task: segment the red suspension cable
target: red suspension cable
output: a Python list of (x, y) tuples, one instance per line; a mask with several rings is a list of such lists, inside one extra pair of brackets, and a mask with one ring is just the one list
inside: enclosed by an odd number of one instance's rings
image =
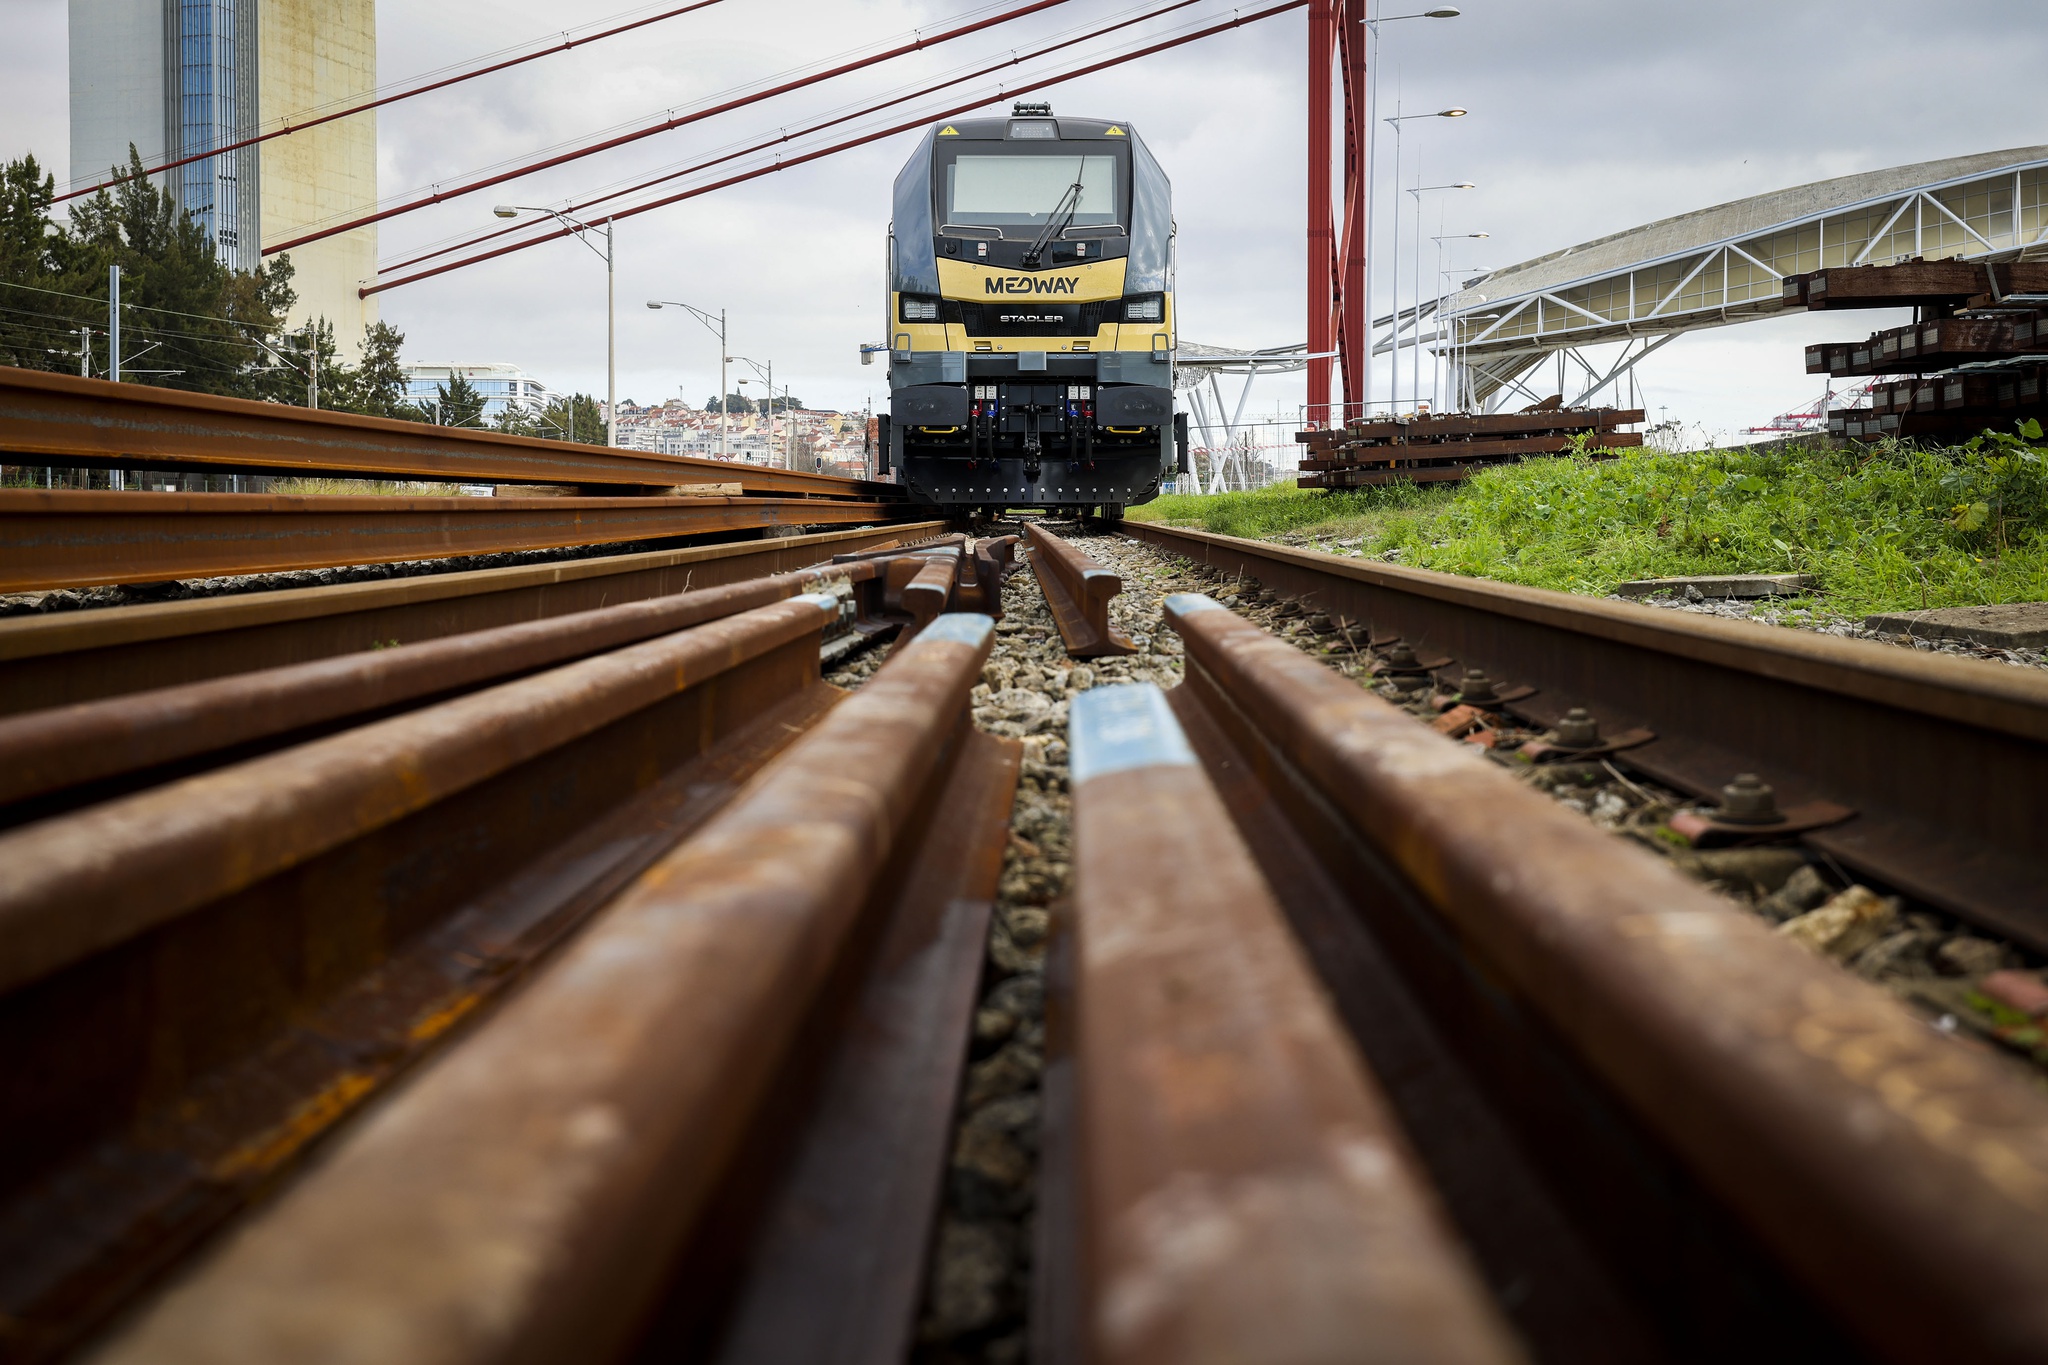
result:
[[(1238, 15), (1217, 24), (967, 103), (733, 176), (608, 215), (611, 220), (633, 216), (813, 161), (1001, 101), (1075, 79), (1305, 6), (1310, 0), (1283, 0), (1266, 8)], [(576, 229), (560, 228), (540, 236), (503, 246), (436, 267), (360, 289), (358, 295), (364, 297), (523, 250), (573, 234)]]
[[(764, 141), (564, 207), (563, 212), (575, 215), (587, 214), (591, 208), (753, 154), (848, 123), (937, 92), (1160, 17), (1198, 3), (1203, 0), (1175, 0), (1161, 7), (1025, 53), (1017, 53), (989, 66), (791, 132), (786, 131)], [(534, 231), (535, 223), (523, 222), (491, 231), (381, 267), (379, 272), (400, 270), (511, 235)]]
[(665, 132), (870, 66), (1028, 16), (1068, 2), (1064, 0), (1034, 0), (1020, 8), (914, 40), (874, 56), (858, 59), (690, 114), (668, 118), (656, 124), (535, 161), (403, 204), (318, 230), (261, 249), (266, 256), (386, 220), (543, 170)]
[[(537, 59), (678, 17), (720, 3), (724, 0), (698, 0), (694, 3), (578, 38), (568, 39), (531, 53), (489, 64), (411, 89), (401, 91), (231, 143), (144, 169), (142, 178), (306, 130), (529, 62)], [(138, 176), (122, 175), (92, 186), (53, 196), (53, 204), (123, 184)]]

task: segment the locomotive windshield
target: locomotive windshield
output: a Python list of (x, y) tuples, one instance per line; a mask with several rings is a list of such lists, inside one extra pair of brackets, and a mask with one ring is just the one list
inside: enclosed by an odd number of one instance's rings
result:
[[(1125, 223), (1123, 159), (1113, 152), (1034, 151), (1029, 153), (1006, 149), (1000, 152), (958, 151), (942, 163), (941, 224), (1006, 229), (1004, 236), (1030, 236), (1043, 229), (1057, 212), (1068, 229), (1118, 227)], [(1069, 192), (1077, 182), (1082, 186), (1077, 205)]]

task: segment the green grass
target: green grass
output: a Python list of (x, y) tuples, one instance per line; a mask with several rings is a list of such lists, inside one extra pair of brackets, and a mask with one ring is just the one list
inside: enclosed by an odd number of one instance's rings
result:
[(2048, 600), (2048, 452), (2034, 427), (2031, 441), (1999, 436), (1949, 450), (1893, 445), (1849, 452), (1807, 448), (1674, 454), (1638, 450), (1610, 460), (1543, 458), (1488, 470), (1463, 485), (1324, 492), (1280, 485), (1259, 492), (1211, 497), (1169, 495), (1130, 512), (1133, 518), (1353, 552), (1397, 563), (1572, 592), (1602, 594), (1628, 579), (1709, 573), (1800, 572), (1816, 576), (1825, 608), (1842, 613), (1981, 603)]

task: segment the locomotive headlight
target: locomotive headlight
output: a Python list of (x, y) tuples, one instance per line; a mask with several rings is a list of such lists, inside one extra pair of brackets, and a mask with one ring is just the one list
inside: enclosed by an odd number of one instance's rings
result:
[(1159, 322), (1163, 320), (1163, 296), (1155, 294), (1136, 298), (1127, 299), (1124, 304), (1124, 320), (1128, 322)]
[(939, 320), (940, 308), (938, 299), (926, 296), (906, 295), (900, 299), (901, 320), (905, 322), (935, 322)]

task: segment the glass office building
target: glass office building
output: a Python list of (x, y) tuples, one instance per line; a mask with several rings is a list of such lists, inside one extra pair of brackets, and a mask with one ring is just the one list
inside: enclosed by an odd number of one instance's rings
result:
[[(167, 142), (177, 157), (195, 155), (248, 137), (257, 125), (257, 0), (167, 0), (165, 19), (172, 41), (167, 44)], [(232, 268), (251, 269), (260, 262), (260, 153), (253, 146), (206, 158), (173, 170), (166, 176), (175, 199), (212, 233), (222, 260)]]

